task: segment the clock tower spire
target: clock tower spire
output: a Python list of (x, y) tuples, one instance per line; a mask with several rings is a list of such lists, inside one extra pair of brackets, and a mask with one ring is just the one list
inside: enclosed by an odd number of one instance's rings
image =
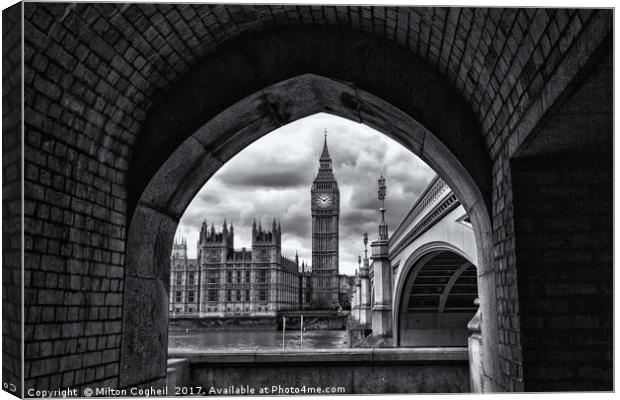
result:
[(339, 268), (339, 191), (332, 167), (332, 162), (327, 143), (327, 130), (325, 130), (323, 149), (319, 158), (319, 168), (311, 189), (312, 241), (313, 301), (318, 307), (337, 307), (338, 303), (339, 279), (338, 280)]

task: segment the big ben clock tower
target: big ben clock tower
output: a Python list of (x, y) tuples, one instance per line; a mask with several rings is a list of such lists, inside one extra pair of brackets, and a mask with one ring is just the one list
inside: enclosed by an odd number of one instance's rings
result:
[(313, 299), (316, 304), (335, 308), (338, 304), (339, 280), (338, 282), (339, 264), (339, 217), (340, 203), (338, 186), (332, 170), (332, 161), (329, 153), (325, 134), (324, 146), (320, 156), (318, 173), (313, 182), (311, 190), (312, 238), (312, 273)]

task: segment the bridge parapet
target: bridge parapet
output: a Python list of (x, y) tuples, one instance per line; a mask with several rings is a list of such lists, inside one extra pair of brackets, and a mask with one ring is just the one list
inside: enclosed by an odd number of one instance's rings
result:
[(391, 247), (395, 244), (400, 242), (407, 234), (410, 226), (417, 226), (428, 214), (435, 206), (452, 193), (448, 186), (437, 174), (430, 182), (395, 230), (390, 241)]
[(459, 200), (456, 195), (440, 177), (436, 176), (429, 184), (425, 190), (404, 218), (396, 230), (390, 241), (390, 252), (391, 258), (397, 254), (435, 225), (442, 221), (446, 216), (461, 205)]

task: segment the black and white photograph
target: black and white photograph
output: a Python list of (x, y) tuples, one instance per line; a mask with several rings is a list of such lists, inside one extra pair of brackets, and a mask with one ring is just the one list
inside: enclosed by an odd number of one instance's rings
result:
[(433, 394), (552, 393), (577, 397), (614, 393), (614, 16), (613, 4), (423, 4), (285, 3), (2, 1), (2, 398), (106, 398), (202, 396), (312, 396)]

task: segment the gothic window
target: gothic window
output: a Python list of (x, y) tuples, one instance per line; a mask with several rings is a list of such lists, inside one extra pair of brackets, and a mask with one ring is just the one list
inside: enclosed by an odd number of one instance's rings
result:
[(195, 297), (195, 292), (193, 291), (189, 291), (188, 294), (188, 303), (194, 303)]
[(218, 272), (213, 270), (211, 270), (207, 272), (207, 283), (212, 284), (216, 284), (217, 282), (217, 276)]
[(261, 270), (259, 276), (259, 280), (261, 283), (265, 283), (267, 280), (266, 275), (267, 271), (265, 270)]
[(265, 289), (261, 289), (259, 292), (259, 301), (267, 301), (267, 291)]
[(188, 284), (190, 285), (194, 285), (195, 283), (195, 274), (194, 272), (190, 272), (188, 275)]
[(233, 291), (229, 290), (225, 293), (227, 293), (227, 301), (230, 301), (228, 302), (232, 301), (232, 292)]
[(227, 271), (227, 283), (232, 283), (232, 271)]
[(267, 250), (265, 249), (261, 249), (259, 252), (259, 257), (261, 261), (267, 261), (268, 259)]
[(241, 271), (236, 271), (236, 283), (239, 284), (241, 283)]
[(182, 292), (180, 291), (176, 291), (175, 296), (175, 301), (178, 303), (182, 302)]
[(182, 272), (177, 272), (175, 277), (175, 281), (176, 285), (182, 285)]
[(246, 302), (250, 302), (251, 301), (250, 296), (250, 290), (247, 290), (246, 288), (245, 293), (245, 300)]
[(217, 291), (215, 290), (208, 290), (207, 293), (208, 293), (207, 298), (208, 296), (208, 301), (214, 302), (212, 301), (217, 301)]
[(250, 271), (245, 271), (245, 279), (246, 283), (250, 283), (251, 281)]

